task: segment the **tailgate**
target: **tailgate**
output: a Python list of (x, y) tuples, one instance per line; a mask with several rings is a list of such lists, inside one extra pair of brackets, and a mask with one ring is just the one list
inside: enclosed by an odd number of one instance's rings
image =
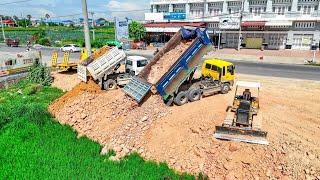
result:
[(77, 71), (78, 78), (85, 82), (87, 82), (87, 70), (86, 66), (85, 66), (78, 64)]
[(108, 53), (102, 56), (90, 64), (88, 66), (88, 70), (94, 79), (95, 80), (102, 77), (103, 75), (109, 71), (112, 71), (116, 65), (120, 63), (124, 58), (125, 60), (126, 54), (125, 55), (124, 51), (120, 50), (116, 47), (115, 47)]
[(142, 79), (137, 77), (133, 77), (132, 79), (123, 89), (124, 92), (135, 100), (139, 103), (140, 103), (149, 92), (152, 86), (151, 84), (147, 82)]

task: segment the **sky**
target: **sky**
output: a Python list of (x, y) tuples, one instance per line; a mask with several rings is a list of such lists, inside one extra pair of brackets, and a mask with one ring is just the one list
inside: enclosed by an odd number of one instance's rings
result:
[[(48, 14), (53, 18), (66, 19), (71, 19), (75, 18), (82, 17), (82, 15), (78, 15), (82, 12), (81, 0), (33, 0), (26, 2), (21, 2), (13, 4), (5, 4), (24, 0), (0, 0), (0, 15), (7, 15), (11, 16), (15, 15), (19, 17), (25, 17), (29, 14), (35, 18), (41, 18)], [(115, 17), (123, 18), (127, 17), (133, 19), (140, 20), (144, 20), (144, 13), (149, 11), (145, 9), (150, 9), (149, 0), (87, 0), (89, 12), (95, 12), (94, 17), (97, 18), (103, 17), (109, 20), (113, 19)]]

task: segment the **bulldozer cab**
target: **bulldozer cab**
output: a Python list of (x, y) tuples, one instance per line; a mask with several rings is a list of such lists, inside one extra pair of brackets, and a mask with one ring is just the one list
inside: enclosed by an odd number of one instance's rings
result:
[(209, 77), (215, 80), (218, 80), (222, 82), (232, 82), (232, 85), (235, 77), (235, 68), (234, 64), (231, 63), (223, 60), (217, 59), (207, 59), (209, 60), (205, 60), (202, 66), (202, 76), (205, 77)]
[(234, 100), (233, 104), (233, 108), (236, 109), (239, 107), (240, 107), (241, 102), (246, 101), (250, 103), (251, 107), (255, 109), (259, 109), (259, 99), (261, 84), (257, 82), (239, 81), (236, 84), (236, 88)]

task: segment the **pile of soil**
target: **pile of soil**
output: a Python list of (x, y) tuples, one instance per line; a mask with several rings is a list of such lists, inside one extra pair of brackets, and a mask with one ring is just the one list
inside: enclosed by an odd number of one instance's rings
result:
[[(232, 102), (234, 91), (224, 95), (217, 95), (205, 98), (199, 101), (181, 106), (166, 107), (159, 96), (151, 96), (140, 107), (120, 90), (110, 91), (98, 91), (95, 84), (80, 84), (75, 88), (50, 106), (51, 111), (61, 124), (68, 124), (76, 130), (80, 137), (84, 135), (98, 142), (103, 146), (102, 153), (106, 153), (109, 149), (115, 149), (116, 155), (110, 159), (117, 160), (130, 152), (137, 152), (147, 160), (154, 160), (158, 162), (166, 162), (171, 167), (179, 171), (193, 173), (203, 172), (212, 179), (320, 179), (320, 143), (318, 133), (320, 128), (319, 121), (320, 98), (315, 98), (320, 92), (320, 83), (265, 77), (249, 76), (240, 75), (241, 80), (251, 80), (260, 81), (263, 85), (261, 92), (260, 104), (261, 108), (259, 113), (262, 117), (262, 129), (268, 132), (269, 146), (257, 145), (244, 143), (223, 141), (218, 140), (213, 137), (215, 126), (222, 124), (226, 114), (225, 109)], [(286, 84), (285, 89), (282, 84)]]
[[(101, 89), (94, 81), (90, 80), (86, 83), (82, 82), (75, 86), (72, 90), (68, 92), (58, 99), (53, 102), (49, 107), (49, 112), (53, 115), (54, 115), (65, 106), (68, 102), (72, 102), (82, 94), (86, 92), (97, 93), (103, 92), (102, 91)], [(56, 81), (55, 82), (56, 84), (60, 84)]]
[(71, 90), (81, 82), (81, 81), (78, 77), (76, 71), (66, 72), (59, 72), (55, 71), (57, 72), (52, 72), (52, 75), (54, 80), (52, 84), (53, 87), (56, 87), (63, 90), (64, 91), (69, 91)]
[(181, 41), (176, 47), (165, 54), (157, 61), (157, 63), (152, 66), (150, 71), (147, 77), (147, 81), (152, 84), (156, 84), (164, 74), (168, 72), (169, 69), (177, 60), (190, 46), (193, 42), (194, 41)]
[(87, 85), (82, 83), (59, 99), (51, 104), (49, 108), (50, 112), (58, 119), (61, 124), (67, 124), (76, 129), (80, 136), (85, 135), (104, 145), (103, 153), (111, 149), (116, 150), (116, 156), (112, 159), (119, 159), (132, 152), (144, 152), (143, 145), (144, 142), (140, 141), (154, 121), (166, 115), (169, 111), (167, 106), (165, 106), (160, 96), (150, 96), (140, 107), (135, 101), (128, 97), (120, 90), (118, 90), (101, 93), (91, 83)]

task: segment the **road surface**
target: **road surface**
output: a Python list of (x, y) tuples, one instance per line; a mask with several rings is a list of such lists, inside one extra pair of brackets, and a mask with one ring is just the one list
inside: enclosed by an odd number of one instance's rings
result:
[[(232, 61), (236, 66), (236, 73), (255, 75), (267, 76), (287, 78), (307, 80), (311, 80), (320, 81), (320, 66), (316, 67), (317, 66), (296, 65), (286, 64), (273, 64), (261, 62), (234, 61)], [(25, 51), (25, 48), (9, 48), (2, 45), (0, 47), (0, 51), (5, 52), (15, 53)], [(50, 64), (50, 59), (53, 49), (41, 49), (43, 58), (47, 64)], [(80, 53), (71, 53), (70, 59), (76, 61), (80, 58)], [(153, 57), (152, 53), (148, 53), (144, 52), (143, 56), (150, 59)], [(140, 55), (135, 53), (131, 53), (130, 51), (125, 51), (129, 55)], [(62, 52), (60, 55), (60, 61), (62, 58)]]

